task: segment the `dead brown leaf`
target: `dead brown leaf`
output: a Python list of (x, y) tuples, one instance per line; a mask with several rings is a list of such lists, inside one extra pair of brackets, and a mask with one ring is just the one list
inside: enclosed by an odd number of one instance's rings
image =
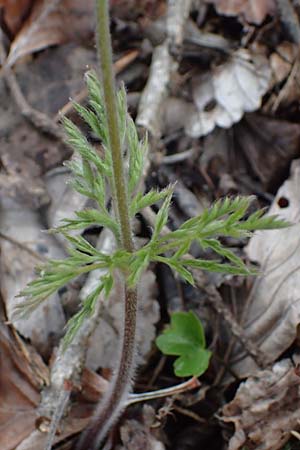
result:
[(34, 0), (0, 0), (0, 8), (3, 8), (3, 21), (6, 27), (13, 36), (18, 32), (25, 18), (29, 11), (32, 4), (33, 4)]
[(26, 320), (14, 317), (15, 307), (25, 300), (16, 297), (29, 281), (36, 277), (35, 267), (43, 261), (43, 257), (63, 258), (65, 254), (55, 240), (47, 234), (41, 231), (42, 226), (39, 214), (8, 198), (3, 198), (1, 202), (1, 209), (0, 224), (1, 230), (9, 239), (2, 238), (0, 242), (1, 248), (1, 262), (0, 266), (1, 278), (1, 292), (5, 305), (8, 318), (22, 335), (29, 339), (45, 358), (49, 357), (55, 344), (62, 335), (65, 319), (60, 299), (58, 294), (54, 294), (45, 302), (39, 305)]
[(82, 40), (93, 35), (94, 29), (93, 11), (94, 5), (93, 0), (87, 0), (83, 2), (79, 0), (54, 0), (50, 1), (40, 0), (36, 0), (28, 18), (12, 43), (6, 63), (7, 66), (11, 66), (21, 57), (43, 49), (53, 45), (57, 45), (72, 40)]
[(292, 159), (300, 156), (300, 125), (283, 120), (274, 119), (266, 116), (253, 114), (245, 116), (245, 120), (234, 126), (234, 132), (237, 154), (242, 151), (250, 166), (253, 172), (261, 181), (266, 189), (271, 190), (276, 189), (286, 176), (286, 174)]
[[(247, 251), (250, 260), (259, 263), (262, 275), (256, 279), (245, 308), (243, 328), (246, 336), (264, 352), (266, 363), (273, 363), (284, 351), (288, 349), (295, 339), (297, 334), (297, 327), (300, 322), (300, 299), (299, 295), (300, 273), (300, 259), (299, 255), (300, 237), (300, 160), (296, 160), (292, 165), (291, 176), (280, 188), (269, 212), (289, 221), (294, 225), (286, 229), (256, 232), (250, 241)], [(242, 378), (252, 373), (256, 368), (254, 361), (240, 349), (237, 348), (233, 365), (233, 370)]]
[(258, 25), (262, 23), (268, 14), (273, 14), (275, 9), (275, 5), (274, 0), (206, 0), (206, 3), (210, 3), (214, 4), (218, 13), (221, 14), (231, 16), (241, 16), (247, 21), (254, 24)]
[[(29, 353), (24, 353), (24, 349), (20, 346), (6, 326), (2, 323), (0, 326), (0, 446), (1, 450), (12, 450), (35, 429), (35, 422), (38, 416), (36, 409), (39, 403), (40, 397), (39, 391), (41, 387), (40, 378), (36, 370), (47, 373), (48, 370), (36, 353), (35, 355), (34, 362)], [(37, 369), (33, 370), (33, 361), (36, 368)]]
[(226, 422), (233, 423), (235, 427), (235, 431), (229, 442), (228, 450), (239, 450), (243, 448), (259, 450), (277, 450), (282, 449), (284, 444), (288, 441), (291, 431), (299, 427), (300, 385), (300, 379), (298, 370), (293, 366), (290, 360), (283, 360), (274, 365), (272, 369), (261, 371), (241, 384), (233, 400), (223, 408), (223, 413), (222, 420)]

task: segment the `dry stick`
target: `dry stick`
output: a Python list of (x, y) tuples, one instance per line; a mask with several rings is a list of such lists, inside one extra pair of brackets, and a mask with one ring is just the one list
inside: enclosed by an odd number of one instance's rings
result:
[(13, 71), (9, 67), (3, 66), (6, 56), (3, 44), (2, 33), (0, 29), (0, 61), (2, 65), (1, 73), (3, 76), (6, 83), (9, 88), (14, 99), (22, 115), (34, 125), (38, 129), (63, 142), (64, 137), (63, 133), (60, 127), (55, 123), (45, 114), (36, 110), (29, 105), (20, 88), (15, 75)]
[(60, 126), (58, 125), (51, 119), (45, 114), (39, 111), (30, 106), (23, 94), (18, 83), (15, 75), (10, 68), (3, 68), (3, 75), (6, 82), (17, 105), (22, 115), (38, 129), (56, 139), (60, 141), (64, 141), (64, 134)]
[(163, 43), (155, 48), (153, 52), (149, 78), (141, 97), (138, 114), (136, 121), (137, 124), (150, 132), (151, 136), (156, 139), (160, 137), (161, 133), (162, 114), (163, 110), (163, 104), (168, 95), (169, 85), (172, 79), (172, 74), (176, 73), (179, 63), (174, 59), (169, 50), (170, 46), (180, 47), (183, 40), (185, 23), (189, 15), (190, 8), (192, 3), (191, 0), (180, 1), (174, 0), (168, 0), (167, 23), (167, 37)]
[[(97, 31), (97, 47), (102, 79), (105, 106), (108, 126), (110, 150), (112, 155), (113, 179), (113, 196), (115, 212), (120, 224), (120, 233), (119, 240), (122, 248), (130, 252), (134, 252), (134, 247), (128, 208), (128, 196), (125, 178), (122, 152), (120, 138), (113, 71), (111, 40), (109, 26), (108, 0), (95, 0)], [(113, 377), (109, 391), (97, 408), (91, 426), (83, 436), (79, 443), (78, 450), (95, 449), (105, 437), (110, 428), (124, 408), (131, 385), (136, 365), (135, 351), (136, 339), (137, 304), (137, 288), (128, 288), (125, 283), (124, 294), (125, 299), (123, 332), (120, 357), (118, 361), (118, 366)]]
[(48, 134), (53, 137), (59, 140), (63, 140), (63, 134), (60, 127), (51, 120), (47, 115), (37, 111), (29, 105), (20, 88), (15, 75), (9, 67), (5, 66), (6, 54), (3, 43), (3, 35), (0, 29), (0, 62), (2, 66), (1, 72), (0, 72), (9, 88), (14, 99), (21, 113), (25, 117), (37, 128)]
[(18, 247), (22, 250), (28, 253), (32, 256), (38, 260), (43, 262), (47, 262), (48, 260), (48, 258), (30, 248), (30, 247), (19, 241), (0, 231), (0, 239), (3, 239)]

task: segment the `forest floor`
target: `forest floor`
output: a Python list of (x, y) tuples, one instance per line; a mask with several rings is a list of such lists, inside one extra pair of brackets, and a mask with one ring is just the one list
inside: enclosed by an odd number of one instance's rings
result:
[[(130, 406), (112, 430), (105, 448), (120, 450), (222, 450), (295, 450), (300, 448), (300, 363), (299, 354), (300, 292), (300, 42), (300, 1), (284, 0), (111, 0), (111, 12), (115, 70), (118, 84), (124, 82), (128, 95), (128, 106), (141, 134), (149, 132), (149, 148), (144, 173), (145, 190), (176, 183), (168, 226), (173, 230), (189, 218), (199, 214), (214, 201), (228, 195), (253, 195), (252, 212), (261, 207), (291, 222), (290, 228), (255, 233), (251, 239), (224, 238), (223, 242), (247, 263), (255, 263), (260, 270), (259, 277), (246, 277), (200, 272), (196, 287), (190, 287), (164, 266), (154, 265), (142, 276), (141, 289), (143, 295), (139, 324), (139, 346), (140, 364), (134, 387), (136, 393), (171, 387), (183, 382), (172, 374), (174, 358), (163, 356), (155, 345), (155, 339), (175, 311), (193, 311), (203, 322), (208, 347), (212, 353), (211, 361), (196, 390)], [(36, 274), (35, 267), (51, 258), (65, 258), (67, 242), (45, 232), (86, 207), (86, 199), (71, 189), (69, 169), (62, 164), (71, 157), (60, 123), (61, 114), (68, 116), (84, 130), (90, 142), (99, 145), (95, 137), (80, 121), (70, 98), (84, 105), (88, 96), (83, 80), (87, 68), (97, 69), (94, 35), (94, 0), (17, 0), (0, 0), (0, 118), (0, 246), (1, 314), (0, 339), (0, 450), (44, 450), (54, 410), (58, 418), (53, 448), (61, 450), (75, 449), (78, 436), (86, 427), (111, 375), (118, 346), (122, 303), (116, 292), (82, 331), (81, 337), (62, 358), (57, 349), (67, 323), (93, 286), (93, 276), (81, 277), (52, 296), (26, 320), (13, 317), (14, 307), (22, 300), (16, 296)], [(100, 248), (112, 251), (111, 237), (99, 227), (84, 229), (84, 236)], [(136, 239), (142, 242), (148, 237), (150, 224), (148, 214), (140, 214), (135, 223)]]

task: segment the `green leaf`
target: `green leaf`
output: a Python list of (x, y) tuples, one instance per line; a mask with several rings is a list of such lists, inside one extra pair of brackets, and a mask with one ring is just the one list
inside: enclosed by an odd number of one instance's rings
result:
[(156, 242), (155, 241), (161, 232), (163, 228), (166, 224), (168, 220), (168, 215), (172, 197), (174, 188), (174, 185), (171, 185), (167, 188), (168, 192), (164, 201), (156, 217), (154, 228), (151, 240), (152, 242)]
[(132, 261), (130, 265), (130, 274), (127, 279), (128, 285), (131, 287), (136, 286), (141, 276), (144, 271), (148, 267), (150, 259), (150, 256), (148, 251), (144, 249), (141, 250), (132, 255)]
[(214, 239), (199, 239), (199, 245), (204, 249), (210, 248), (216, 253), (222, 256), (232, 262), (238, 267), (245, 269), (245, 265), (241, 258), (240, 258), (234, 253), (229, 249), (223, 246), (218, 240)]
[(259, 210), (254, 213), (250, 215), (246, 221), (240, 223), (240, 228), (246, 230), (264, 230), (271, 229), (269, 230), (276, 229), (285, 228), (291, 226), (291, 224), (285, 220), (281, 219), (275, 215), (266, 215), (262, 216), (265, 210)]
[(64, 117), (62, 121), (64, 127), (67, 134), (67, 141), (72, 148), (79, 153), (82, 158), (87, 161), (94, 164), (96, 168), (100, 173), (100, 174), (109, 176), (111, 172), (109, 167), (108, 167), (97, 153), (92, 145), (88, 142), (87, 138), (83, 135), (79, 128), (70, 120), (68, 118)]
[(240, 266), (235, 266), (230, 264), (224, 263), (214, 260), (190, 259), (183, 259), (180, 261), (182, 265), (197, 269), (205, 270), (211, 272), (217, 272), (230, 274), (235, 275), (254, 275), (258, 273), (255, 270), (244, 265)]
[(101, 282), (87, 297), (84, 301), (81, 309), (68, 321), (67, 325), (67, 329), (66, 333), (64, 337), (63, 346), (64, 350), (71, 343), (75, 335), (78, 331), (82, 325), (85, 320), (93, 314), (95, 308), (95, 304), (98, 299), (100, 294), (105, 287)]
[(117, 93), (117, 102), (118, 116), (119, 124), (120, 138), (121, 146), (123, 147), (126, 134), (126, 130), (127, 114), (127, 99), (125, 87), (123, 83), (122, 83), (121, 87)]
[(170, 326), (156, 340), (156, 344), (163, 354), (169, 355), (180, 356), (174, 363), (175, 374), (178, 376), (199, 376), (203, 374), (208, 367), (211, 352), (206, 349), (205, 337), (203, 327), (199, 319), (192, 311), (188, 312), (176, 312), (172, 314)]
[(107, 214), (101, 212), (95, 209), (88, 209), (81, 211), (76, 211), (75, 213), (78, 219), (62, 219), (63, 225), (58, 227), (56, 230), (60, 232), (71, 230), (85, 229), (89, 226), (101, 226), (109, 228), (117, 237), (119, 232), (119, 231), (117, 222), (111, 217)]
[(75, 102), (73, 104), (75, 109), (86, 123), (87, 123), (96, 136), (107, 146), (108, 144), (108, 139), (107, 132), (105, 128), (98, 118), (97, 114), (93, 111), (89, 109), (85, 108), (79, 104)]
[(160, 191), (152, 190), (151, 190), (145, 194), (141, 193), (143, 192), (138, 192), (134, 198), (133, 199), (130, 206), (130, 213), (131, 217), (134, 217), (137, 213), (143, 209), (156, 203), (161, 200), (165, 199), (169, 194), (169, 190), (168, 188)]
[(114, 282), (114, 278), (113, 278), (112, 274), (109, 273), (101, 278), (103, 285), (105, 298), (108, 298), (113, 287)]
[(183, 355), (176, 359), (174, 363), (174, 372), (176, 376), (181, 377), (186, 377), (191, 375), (195, 376), (199, 376), (203, 374), (207, 370), (211, 356), (211, 352), (205, 349), (199, 349), (186, 355)]
[(143, 169), (144, 165), (144, 158), (146, 153), (148, 149), (148, 141), (146, 136), (144, 140), (139, 141), (138, 135), (135, 124), (132, 118), (128, 116), (127, 121), (126, 135), (129, 152), (129, 170), (128, 168), (129, 180), (128, 185), (129, 193), (132, 194), (137, 186), (142, 176)]
[(193, 286), (195, 285), (195, 282), (193, 277), (190, 271), (185, 268), (182, 262), (173, 258), (165, 258), (161, 257), (161, 261), (168, 265), (171, 269), (176, 271), (184, 280)]

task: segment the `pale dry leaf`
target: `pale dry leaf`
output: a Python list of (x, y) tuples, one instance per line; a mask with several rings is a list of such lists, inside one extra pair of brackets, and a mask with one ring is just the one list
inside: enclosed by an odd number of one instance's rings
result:
[(199, 137), (209, 134), (217, 126), (224, 128), (229, 128), (235, 123), (239, 122), (245, 112), (251, 112), (260, 108), (263, 96), (268, 90), (271, 71), (267, 60), (264, 56), (257, 54), (255, 55), (244, 49), (240, 49), (234, 53), (231, 59), (224, 64), (203, 75), (193, 78), (193, 99), (195, 107), (194, 111), (187, 117), (185, 127), (187, 134), (193, 137)]
[(270, 369), (258, 372), (240, 385), (233, 400), (223, 408), (223, 414), (221, 418), (224, 422), (234, 423), (235, 431), (229, 442), (228, 450), (239, 450), (247, 448), (252, 448), (256, 450), (280, 450), (290, 437), (290, 432), (299, 426), (300, 384), (300, 378), (298, 369), (294, 367), (290, 360), (285, 359), (277, 363)]
[[(280, 188), (268, 214), (276, 214), (280, 217), (293, 223), (291, 227), (278, 230), (262, 231), (256, 232), (251, 239), (247, 249), (249, 259), (258, 263), (263, 274), (256, 279), (245, 308), (243, 328), (245, 335), (265, 353), (266, 363), (272, 363), (292, 344), (296, 337), (298, 326), (300, 322), (300, 296), (299, 292), (300, 278), (300, 226), (299, 222), (300, 216), (300, 160), (295, 160), (292, 165), (291, 176)], [(232, 366), (233, 370), (242, 378), (252, 373), (256, 368), (255, 362), (240, 349), (236, 349), (235, 356)]]
[[(236, 155), (243, 155), (246, 159), (251, 172), (262, 182), (267, 191), (271, 192), (278, 188), (285, 179), (291, 163), (293, 159), (299, 157), (300, 139), (300, 125), (286, 120), (273, 118), (260, 114), (249, 114), (238, 124), (234, 128), (234, 135), (235, 151)], [(223, 148), (220, 151), (224, 153)]]
[(1, 239), (1, 262), (0, 266), (1, 276), (1, 290), (8, 318), (21, 335), (29, 339), (44, 357), (49, 357), (54, 345), (62, 334), (65, 321), (64, 315), (58, 294), (55, 294), (35, 309), (27, 319), (17, 319), (14, 315), (15, 307), (26, 299), (16, 297), (29, 281), (36, 277), (35, 267), (43, 262), (43, 258), (64, 258), (65, 254), (52, 236), (41, 231), (42, 225), (39, 221), (39, 215), (25, 206), (10, 199), (3, 198), (1, 204), (0, 227), (2, 232), (14, 241)]
[(93, 12), (94, 4), (93, 0), (87, 0), (83, 2), (79, 0), (54, 0), (50, 1), (42, 0), (36, 0), (32, 9), (31, 13), (12, 43), (6, 63), (7, 66), (11, 66), (21, 57), (43, 49), (53, 45), (57, 45), (70, 40), (82, 39), (85, 37), (93, 35), (94, 25)]
[(268, 14), (271, 15), (274, 13), (275, 8), (275, 4), (274, 0), (205, 0), (207, 3), (214, 4), (218, 13), (223, 15), (230, 16), (240, 16), (249, 22), (258, 25), (262, 23)]

